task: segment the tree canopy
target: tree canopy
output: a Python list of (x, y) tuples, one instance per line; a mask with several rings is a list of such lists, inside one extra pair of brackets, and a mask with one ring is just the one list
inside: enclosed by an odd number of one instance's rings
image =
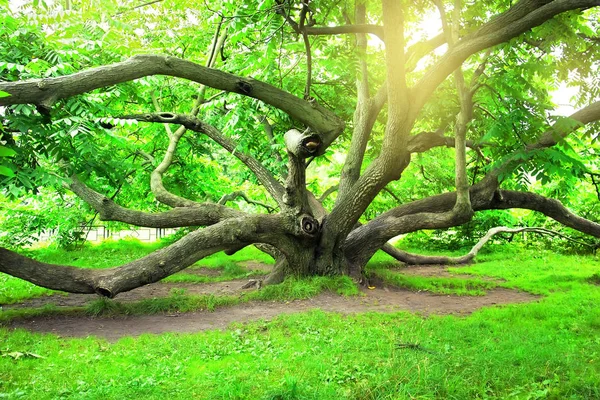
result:
[[(104, 0), (101, 8), (84, 2), (39, 0), (21, 3), (0, 0), (0, 169), (4, 204), (18, 215), (17, 198), (38, 205), (38, 212), (20, 213), (16, 223), (36, 229), (78, 225), (89, 209), (103, 220), (156, 228), (186, 228), (182, 239), (140, 260), (102, 271), (41, 263), (0, 247), (0, 271), (54, 289), (111, 296), (162, 279), (217, 251), (233, 253), (253, 243), (278, 261), (265, 283), (277, 283), (287, 275), (348, 274), (360, 281), (367, 261), (379, 249), (408, 262), (465, 262), (474, 258), (432, 258), (402, 252), (387, 243), (394, 236), (424, 230), (454, 228), (495, 210), (524, 209), (534, 211), (576, 231), (600, 238), (595, 208), (598, 200), (598, 122), (600, 114), (599, 50), (600, 0), (536, 0), (473, 2), (434, 0), (412, 1), (376, 1), (282, 0), (205, 2), (191, 6), (180, 0), (141, 2)], [(578, 87), (574, 113), (559, 115), (552, 93), (562, 86)], [(47, 211), (55, 205), (63, 211), (53, 214)]]

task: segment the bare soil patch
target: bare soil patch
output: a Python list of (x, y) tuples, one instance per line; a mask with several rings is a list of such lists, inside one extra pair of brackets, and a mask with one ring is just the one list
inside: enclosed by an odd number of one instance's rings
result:
[(66, 315), (37, 317), (32, 319), (13, 321), (8, 325), (12, 328), (22, 328), (36, 332), (50, 333), (65, 337), (83, 337), (92, 336), (103, 337), (110, 341), (114, 341), (124, 337), (138, 336), (146, 333), (159, 334), (168, 332), (187, 333), (216, 329), (224, 329), (234, 322), (242, 323), (257, 320), (269, 320), (279, 315), (295, 313), (316, 309), (347, 314), (366, 312), (386, 312), (409, 311), (427, 314), (451, 314), (466, 315), (482, 307), (510, 303), (518, 303), (534, 301), (539, 298), (528, 293), (506, 289), (494, 289), (485, 296), (467, 297), (435, 295), (423, 292), (413, 292), (406, 290), (392, 290), (384, 288), (364, 291), (364, 297), (345, 297), (330, 293), (322, 294), (312, 299), (287, 302), (253, 302), (231, 307), (218, 309), (213, 312), (205, 311), (181, 314), (168, 314), (136, 316), (127, 316), (115, 318), (95, 318), (78, 315), (72, 316)]
[[(345, 297), (330, 293), (325, 293), (310, 299), (287, 302), (252, 302), (215, 310), (214, 312), (204, 311), (185, 313), (113, 317), (89, 317), (82, 315), (52, 315), (11, 321), (8, 325), (12, 328), (22, 328), (37, 332), (51, 333), (66, 337), (98, 336), (114, 342), (122, 337), (138, 336), (146, 333), (159, 334), (168, 332), (187, 333), (215, 329), (224, 329), (234, 322), (242, 323), (257, 320), (269, 320), (279, 315), (302, 312), (314, 309), (345, 314), (368, 312), (387, 312), (408, 311), (429, 314), (444, 314), (467, 315), (482, 307), (488, 306), (536, 301), (540, 297), (524, 292), (501, 288), (492, 289), (484, 296), (466, 296), (438, 295), (426, 292), (416, 292), (378, 284), (374, 290), (364, 289), (361, 296), (353, 297)], [(244, 290), (242, 286), (247, 282), (246, 278), (232, 281), (202, 284), (182, 283), (157, 283), (119, 294), (115, 299), (122, 302), (138, 301), (143, 299), (165, 297), (172, 293), (172, 289), (185, 289), (185, 294), (194, 295), (208, 294), (221, 295), (241, 294)], [(39, 307), (51, 303), (59, 307), (82, 306), (100, 297), (96, 295), (72, 295), (66, 296), (57, 294), (50, 296), (28, 300), (19, 304), (6, 306), (4, 308), (26, 308)], [(433, 271), (442, 272), (442, 267), (419, 267), (419, 269), (410, 268), (413, 274), (419, 271), (430, 275)], [(451, 277), (456, 278), (455, 274), (446, 273)]]

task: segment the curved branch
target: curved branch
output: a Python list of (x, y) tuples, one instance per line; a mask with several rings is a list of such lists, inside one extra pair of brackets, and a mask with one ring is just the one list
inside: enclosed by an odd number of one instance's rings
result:
[(333, 193), (338, 190), (339, 186), (340, 185), (334, 185), (325, 190), (322, 195), (318, 198), (318, 202), (321, 203), (326, 199)]
[(70, 189), (95, 210), (102, 221), (118, 221), (137, 226), (157, 228), (174, 228), (188, 226), (206, 226), (215, 224), (225, 219), (241, 217), (247, 214), (240, 211), (232, 209), (220, 204), (208, 203), (196, 203), (191, 207), (177, 207), (169, 211), (157, 213), (148, 213), (130, 209), (120, 206), (111, 199), (93, 190), (80, 181), (77, 177), (73, 176), (69, 185)]
[[(556, 123), (541, 136), (536, 142), (526, 145), (525, 149), (529, 151), (553, 146), (583, 125), (600, 120), (600, 100), (577, 111), (567, 118), (574, 121), (571, 124), (562, 122)], [(434, 132), (422, 132), (410, 137), (407, 147), (410, 153), (419, 153), (424, 152), (434, 147), (438, 147), (442, 146), (451, 147), (455, 147), (455, 138), (441, 135), (443, 132), (438, 130)], [(466, 140), (466, 146), (476, 151), (480, 151), (484, 144), (478, 144), (470, 140)], [(508, 168), (512, 161), (508, 160), (506, 164), (498, 167), (491, 173), (497, 175)]]
[[(365, 34), (357, 34), (356, 38), (359, 66), (356, 79), (357, 101), (353, 117), (353, 130), (349, 149), (348, 149), (340, 177), (339, 191), (337, 201), (341, 201), (345, 195), (359, 177), (368, 141), (371, 135), (377, 116), (381, 110), (387, 97), (387, 84), (382, 85), (374, 99), (370, 97), (370, 89), (368, 65), (365, 58), (367, 51), (367, 39)], [(357, 2), (355, 6), (355, 18), (358, 23), (363, 23), (366, 19), (366, 11), (365, 4)]]
[[(172, 193), (165, 188), (163, 182), (163, 175), (171, 165), (179, 142), (186, 132), (186, 128), (182, 125), (174, 132), (171, 131), (168, 123), (164, 123), (169, 140), (169, 144), (162, 161), (153, 171), (150, 178), (150, 187), (157, 200), (172, 207), (184, 207), (195, 206), (197, 203)], [(207, 61), (206, 66), (212, 68), (215, 64), (217, 59), (216, 55), (223, 48), (226, 38), (227, 32), (220, 33), (223, 22), (223, 17), (218, 23), (211, 47), (211, 53)], [(201, 84), (195, 101), (190, 114), (195, 117), (199, 112), (200, 106), (205, 100), (207, 85)], [(157, 112), (160, 112), (157, 101), (155, 101), (155, 108)]]
[(156, 168), (152, 172), (150, 176), (150, 186), (152, 192), (158, 201), (172, 207), (193, 207), (199, 204), (198, 202), (173, 194), (164, 187), (163, 180), (163, 175), (171, 165), (180, 139), (186, 131), (185, 128), (176, 130), (172, 135), (169, 135), (169, 145), (162, 160)]
[(11, 96), (0, 98), (0, 106), (30, 103), (49, 110), (59, 100), (101, 88), (152, 75), (164, 75), (182, 78), (214, 88), (255, 98), (280, 109), (320, 134), (323, 144), (323, 153), (344, 129), (344, 122), (336, 115), (314, 101), (306, 101), (264, 82), (255, 79), (242, 77), (218, 70), (205, 67), (198, 64), (171, 56), (157, 55), (137, 55), (125, 61), (60, 77), (30, 80), (21, 82), (0, 82), (0, 91), (8, 92)]
[(510, 228), (501, 226), (492, 228), (477, 242), (467, 254), (459, 257), (437, 256), (432, 256), (415, 254), (396, 249), (392, 252), (386, 252), (399, 261), (411, 265), (451, 265), (466, 264), (474, 260), (478, 253), (484, 245), (496, 235), (503, 233), (512, 233), (531, 232), (546, 235), (557, 236), (582, 245), (594, 248), (596, 246), (580, 241), (576, 240), (559, 232), (539, 227), (532, 227)]
[(260, 162), (251, 156), (237, 149), (235, 143), (232, 141), (216, 128), (206, 123), (191, 115), (167, 113), (161, 113), (159, 114), (146, 114), (122, 116), (123, 119), (132, 119), (144, 122), (161, 123), (168, 123), (179, 124), (192, 131), (204, 134), (216, 142), (246, 165), (256, 176), (268, 192), (279, 204), (282, 200), (284, 188)]
[(566, 124), (556, 123), (539, 138), (537, 142), (527, 146), (527, 150), (531, 150), (553, 146), (566, 137), (571, 133), (585, 124), (599, 120), (600, 120), (600, 100), (579, 110), (568, 117), (568, 118), (576, 123), (571, 124)]
[(428, 40), (417, 43), (408, 48), (405, 57), (407, 61), (406, 68), (407, 72), (414, 70), (419, 60), (434, 50), (446, 43), (446, 37), (444, 33), (442, 33)]
[[(600, 120), (600, 100), (577, 111), (568, 117), (571, 123), (567, 123), (563, 120), (555, 123), (535, 142), (525, 145), (525, 151), (531, 151), (551, 147), (555, 145), (560, 141), (586, 124)], [(501, 175), (510, 171), (516, 165), (522, 162), (522, 159), (508, 157), (505, 162), (489, 172), (488, 175), (497, 179)]]
[(168, 247), (156, 251), (144, 257), (121, 266), (107, 269), (88, 269), (43, 263), (20, 255), (0, 247), (0, 271), (46, 288), (74, 293), (94, 293), (111, 298), (121, 292), (130, 290), (140, 286), (158, 281), (187, 267), (197, 261), (213, 253), (233, 247), (238, 248), (243, 244), (247, 245), (257, 241), (274, 245), (282, 245), (284, 238), (281, 231), (279, 218), (271, 215), (266, 219), (264, 215), (259, 218), (254, 216), (230, 219), (200, 230), (193, 231)]
[(266, 209), (268, 213), (272, 213), (275, 209), (275, 208), (267, 204), (253, 200), (248, 197), (245, 192), (241, 191), (235, 191), (235, 192), (228, 194), (222, 196), (218, 203), (220, 205), (226, 205), (226, 203), (240, 197), (245, 201), (250, 204), (260, 206)]

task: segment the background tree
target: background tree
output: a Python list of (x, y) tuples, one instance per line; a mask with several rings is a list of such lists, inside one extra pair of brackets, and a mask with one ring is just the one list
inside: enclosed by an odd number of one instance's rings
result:
[[(596, 177), (594, 124), (600, 117), (597, 80), (598, 1), (530, 0), (467, 3), (436, 1), (328, 2), (263, 1), (258, 3), (223, 2), (191, 10), (176, 0), (146, 3), (112, 2), (100, 13), (82, 4), (36, 3), (12, 15), (4, 1), (1, 90), (4, 188), (8, 196), (40, 191), (40, 185), (73, 192), (104, 220), (150, 227), (190, 227), (190, 232), (172, 245), (126, 265), (102, 271), (44, 264), (0, 248), (0, 270), (49, 288), (73, 292), (95, 292), (108, 297), (166, 277), (221, 249), (230, 254), (253, 243), (277, 259), (275, 270), (264, 282), (277, 283), (287, 275), (348, 274), (360, 281), (366, 262), (380, 247), (401, 260), (426, 263), (432, 259), (402, 252), (385, 243), (395, 236), (425, 229), (443, 229), (467, 223), (480, 211), (519, 208), (535, 210), (575, 230), (599, 237), (600, 224), (575, 214), (547, 194), (564, 197), (586, 177)], [(555, 117), (549, 92), (562, 79), (581, 87), (580, 109), (568, 118)], [(424, 32), (424, 16), (440, 24), (440, 33), (429, 38)], [(528, 191), (538, 182), (548, 186), (538, 193)]]

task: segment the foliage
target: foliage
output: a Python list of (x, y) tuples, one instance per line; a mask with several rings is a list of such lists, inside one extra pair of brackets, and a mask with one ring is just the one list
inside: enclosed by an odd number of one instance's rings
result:
[[(157, 2), (138, 9), (130, 2), (108, 1), (99, 9), (77, 2), (28, 1), (19, 7), (0, 4), (0, 79), (9, 81), (58, 76), (148, 52), (169, 54), (199, 62), (205, 61), (216, 27), (228, 33), (225, 49), (218, 62), (220, 68), (244, 76), (252, 76), (299, 95), (303, 89), (306, 66), (302, 41), (283, 26), (283, 21), (274, 12), (276, 2), (267, 0), (256, 3), (225, 1), (206, 8), (183, 6), (180, 0)], [(0, 141), (0, 174), (7, 203), (31, 192), (48, 206), (56, 201), (52, 190), (63, 196), (60, 177), (76, 171), (102, 193), (114, 194), (121, 204), (149, 211), (163, 210), (148, 194), (147, 174), (154, 165), (140, 154), (160, 157), (167, 144), (164, 126), (140, 126), (134, 122), (108, 117), (159, 110), (188, 112), (198, 91), (194, 85), (167, 77), (153, 76), (62, 101), (50, 116), (28, 105), (9, 107), (1, 112)], [(577, 99), (581, 104), (595, 98), (599, 89), (592, 78), (599, 57), (582, 37), (593, 37), (599, 25), (592, 15), (570, 11), (491, 51), (475, 100), (474, 119), (468, 129), (471, 141), (488, 145), (479, 153), (469, 152), (472, 180), (510, 157), (520, 161), (515, 170), (506, 172), (506, 188), (530, 188), (540, 181), (535, 190), (569, 201), (577, 200), (576, 186), (586, 174), (597, 170), (594, 141), (590, 147), (577, 137), (561, 142), (561, 146), (527, 154), (518, 150), (546, 130), (549, 123), (570, 124), (569, 119), (553, 116), (551, 92), (558, 80), (582, 87)], [(244, 190), (257, 201), (269, 201), (252, 174), (207, 138), (195, 136), (180, 142), (176, 162), (164, 182), (174, 193), (194, 199), (216, 200), (234, 190)], [(209, 89), (200, 110), (203, 119), (235, 138), (239, 148), (252, 154), (270, 170), (279, 175), (285, 165), (274, 155), (282, 153), (281, 133), (293, 123), (288, 116), (257, 101)], [(351, 36), (320, 37), (310, 37), (314, 50), (312, 95), (347, 120), (351, 120), (356, 92), (353, 83), (358, 66), (356, 43)], [(394, 205), (453, 189), (453, 151), (441, 148), (417, 155), (401, 181), (391, 183), (366, 210), (362, 220), (369, 220)], [(25, 245), (42, 226), (55, 227), (65, 219), (60, 210), (38, 214), (7, 205), (4, 212), (10, 223), (3, 226), (12, 246)], [(415, 125), (415, 132), (435, 130), (452, 120), (458, 109), (451, 79), (439, 88)], [(309, 188), (319, 194), (337, 183), (348, 138), (345, 134), (324, 157), (316, 159), (309, 170)], [(491, 213), (457, 229), (441, 240), (451, 248), (470, 244), (489, 224), (479, 221), (503, 221), (511, 218)], [(470, 4), (464, 9), (466, 30), (505, 8), (505, 1)], [(426, 33), (420, 16), (431, 16), (431, 5), (416, 1), (407, 13), (408, 40), (417, 40)], [(313, 1), (313, 13), (332, 22), (344, 24), (349, 5), (338, 6), (328, 1)], [(384, 124), (378, 121), (367, 149), (365, 166), (379, 153)], [(59, 225), (60, 241), (67, 244), (79, 227), (74, 216), (71, 223)], [(384, 81), (384, 69), (370, 64), (370, 78), (374, 88)], [(415, 81), (437, 57), (427, 58), (408, 78)], [(468, 79), (484, 56), (476, 55), (464, 65)], [(270, 142), (260, 127), (263, 120), (274, 128), (275, 142)], [(368, 49), (376, 58), (383, 55), (381, 47), (372, 41)], [(70, 212), (83, 217), (88, 211), (77, 202)], [(577, 202), (576, 212), (589, 213), (590, 203)], [(377, 24), (378, 5), (370, 4), (374, 12), (369, 17)], [(234, 204), (241, 209), (257, 210), (241, 201)], [(49, 188), (39, 197), (38, 189), (43, 186)], [(334, 197), (325, 203), (330, 208)]]

